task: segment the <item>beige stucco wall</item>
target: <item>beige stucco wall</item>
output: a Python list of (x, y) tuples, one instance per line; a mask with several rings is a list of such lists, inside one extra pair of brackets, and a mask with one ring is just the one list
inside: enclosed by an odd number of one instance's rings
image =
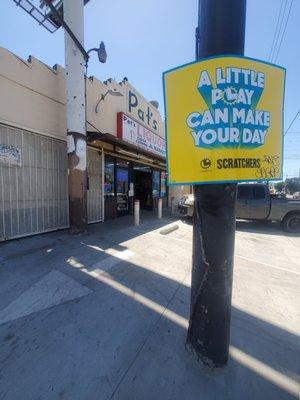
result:
[[(56, 137), (65, 139), (66, 133), (65, 80), (65, 70), (57, 64), (53, 69), (35, 58), (30, 56), (27, 62), (5, 49), (0, 47), (0, 121), (9, 124)], [(89, 130), (98, 130), (104, 133), (117, 134), (117, 112), (123, 112), (137, 120), (164, 138), (164, 128), (160, 114), (147, 100), (132, 87), (128, 81), (120, 83), (113, 80), (102, 82), (93, 76), (87, 80), (87, 118), (90, 123)], [(118, 97), (108, 94), (99, 105), (99, 113), (94, 112), (98, 99), (110, 89), (114, 89), (123, 95)], [(129, 100), (131, 96), (131, 104), (137, 98), (137, 105), (129, 111)], [(153, 115), (149, 125), (147, 118), (141, 119), (147, 112)], [(153, 128), (153, 120), (157, 121), (157, 129)]]
[[(11, 125), (50, 136), (65, 139), (66, 135), (65, 76), (64, 68), (58, 65), (52, 69), (32, 56), (26, 61), (22, 59), (5, 49), (0, 47), (0, 121)], [(117, 135), (117, 120), (116, 116), (118, 112), (123, 112), (148, 127), (147, 118), (143, 121), (139, 118), (146, 115), (148, 108), (153, 115), (150, 122), (157, 121), (157, 131), (150, 127), (155, 132), (164, 137), (165, 133), (162, 119), (158, 111), (128, 82), (117, 83), (114, 79), (103, 82), (94, 77), (90, 77), (87, 81), (87, 118), (90, 123), (87, 129)], [(169, 197), (175, 197), (177, 203), (184, 193), (189, 192), (189, 187), (179, 187), (169, 188)], [(99, 104), (98, 113), (95, 112), (95, 108), (102, 94), (106, 93), (108, 89), (114, 89), (123, 95), (121, 96), (113, 96), (108, 94)], [(136, 96), (138, 105), (130, 111), (129, 106), (130, 97)]]

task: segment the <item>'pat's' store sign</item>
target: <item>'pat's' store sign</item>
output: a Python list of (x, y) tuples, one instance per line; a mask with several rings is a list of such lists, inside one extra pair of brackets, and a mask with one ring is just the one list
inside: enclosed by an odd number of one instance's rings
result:
[(130, 87), (129, 86), (128, 93), (127, 106), (128, 110), (128, 114), (143, 125), (159, 135), (164, 137), (164, 133), (161, 118), (159, 113), (157, 109), (146, 101), (143, 97)]

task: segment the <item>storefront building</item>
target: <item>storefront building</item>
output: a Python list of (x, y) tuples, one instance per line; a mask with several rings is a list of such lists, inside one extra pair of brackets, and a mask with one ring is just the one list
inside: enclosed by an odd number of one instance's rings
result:
[[(65, 90), (64, 69), (57, 65), (51, 68), (33, 57), (25, 61), (5, 49), (0, 48), (0, 141), (0, 241), (14, 238), (68, 227), (69, 223), (68, 209)], [(88, 222), (92, 223), (119, 217), (132, 213), (134, 199), (139, 199), (141, 209), (152, 210), (156, 208), (158, 198), (163, 197), (163, 206), (168, 207), (168, 192), (166, 184), (165, 143), (164, 126), (155, 102), (149, 102), (132, 87), (126, 78), (119, 83), (111, 79), (102, 82), (91, 76), (87, 81), (87, 178)]]
[(167, 206), (167, 195), (165, 161), (165, 139), (147, 128), (123, 112), (117, 113), (117, 138), (95, 132), (88, 132), (89, 141), (95, 146), (102, 147), (104, 144), (112, 146), (104, 151), (104, 184), (103, 188), (104, 198), (104, 218), (109, 219), (132, 213), (133, 209), (133, 201), (138, 198), (141, 209), (152, 210), (156, 208), (158, 198), (162, 197), (164, 206)]
[(104, 184), (105, 210), (105, 218), (110, 219), (119, 216), (125, 215), (133, 212), (133, 199), (139, 199), (141, 209), (148, 210), (153, 210), (157, 204), (157, 199), (161, 196), (166, 202), (165, 172), (154, 169), (149, 166), (132, 161), (125, 160), (121, 158), (109, 156), (105, 155)]

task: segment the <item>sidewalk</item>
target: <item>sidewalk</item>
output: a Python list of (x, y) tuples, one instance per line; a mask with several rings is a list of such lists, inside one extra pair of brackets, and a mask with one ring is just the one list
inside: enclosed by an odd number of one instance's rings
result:
[[(66, 230), (12, 241), (0, 245), (0, 400), (99, 400), (110, 399), (133, 400), (215, 400), (297, 399), (299, 394), (300, 358), (300, 319), (299, 314), (300, 254), (299, 237), (291, 238), (284, 236), (281, 231), (252, 231), (242, 224), (237, 230), (230, 358), (229, 366), (223, 371), (212, 373), (204, 370), (184, 348), (189, 314), (192, 226), (187, 222), (169, 218), (158, 220), (150, 214), (143, 214), (140, 227), (133, 227), (131, 216), (90, 226), (88, 236), (71, 237)], [(161, 229), (178, 224), (178, 229), (168, 234), (160, 234)]]

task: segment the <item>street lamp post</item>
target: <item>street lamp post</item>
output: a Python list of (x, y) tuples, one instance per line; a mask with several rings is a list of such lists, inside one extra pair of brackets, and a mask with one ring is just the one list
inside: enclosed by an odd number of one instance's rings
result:
[[(190, 317), (187, 342), (202, 362), (209, 367), (221, 367), (227, 364), (229, 352), (231, 305), (235, 226), (236, 184), (229, 183), (222, 184), (194, 185), (194, 194), (193, 258)], [(199, 16), (198, 27), (196, 31), (196, 59), (226, 54), (244, 55), (245, 24), (246, 14), (246, 0), (199, 0)]]
[[(70, 232), (76, 234), (84, 234), (87, 230), (87, 177), (86, 173), (87, 159), (86, 130), (85, 86), (84, 69), (84, 55), (65, 28), (65, 60), (66, 82), (67, 133), (68, 171), (69, 197), (69, 212)], [(82, 47), (84, 44), (84, 33), (83, 4), (83, 0), (64, 0), (63, 6), (64, 12), (64, 20)]]

